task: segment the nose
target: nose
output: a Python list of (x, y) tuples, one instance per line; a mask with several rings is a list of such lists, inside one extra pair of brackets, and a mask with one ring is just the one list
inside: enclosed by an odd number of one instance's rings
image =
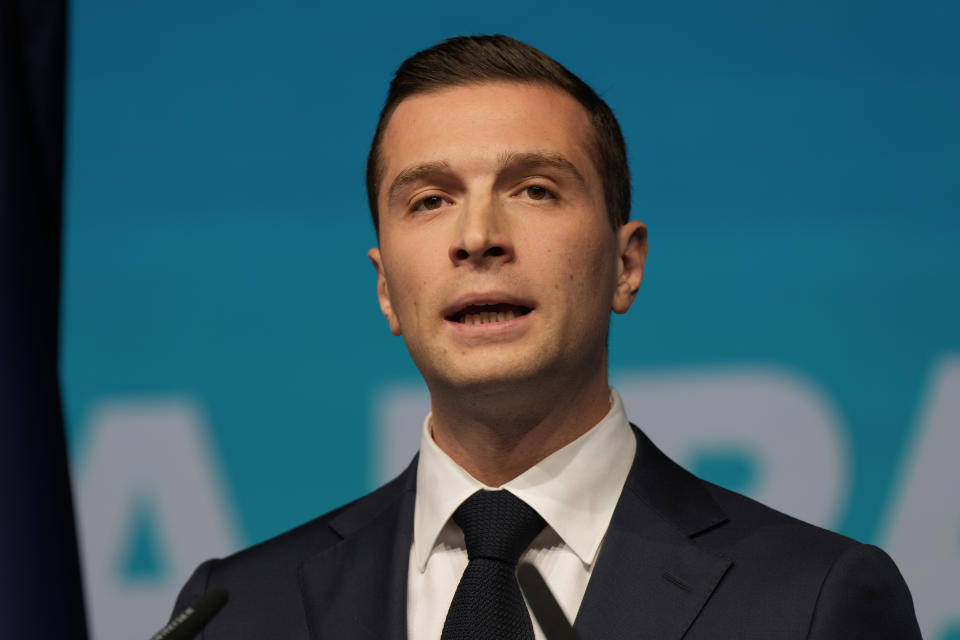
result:
[(514, 259), (514, 246), (510, 236), (508, 225), (501, 210), (493, 199), (480, 202), (471, 202), (462, 208), (458, 227), (449, 251), (449, 256), (454, 265), (497, 263), (505, 263)]

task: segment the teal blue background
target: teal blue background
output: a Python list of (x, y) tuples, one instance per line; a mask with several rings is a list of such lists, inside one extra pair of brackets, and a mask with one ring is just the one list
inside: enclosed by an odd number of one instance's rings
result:
[(499, 31), (527, 41), (558, 59), (596, 88), (616, 111), (628, 142), (634, 178), (634, 216), (650, 225), (647, 278), (632, 312), (613, 321), (611, 366), (614, 373), (761, 362), (787, 365), (826, 389), (843, 419), (852, 448), (851, 494), (838, 528), (868, 542), (878, 534), (930, 370), (939, 355), (960, 350), (960, 179), (959, 5), (955, 3), (821, 2), (526, 3), (222, 2), (75, 0), (70, 29), (62, 378), (71, 451), (82, 451), (87, 412), (101, 398), (185, 392), (203, 403), (245, 543), (255, 543), (371, 489), (373, 398), (385, 385), (419, 379), (400, 340), (390, 336), (376, 304), (373, 273), (364, 254), (375, 242), (363, 191), (364, 156), (393, 70), (407, 55), (450, 35)]

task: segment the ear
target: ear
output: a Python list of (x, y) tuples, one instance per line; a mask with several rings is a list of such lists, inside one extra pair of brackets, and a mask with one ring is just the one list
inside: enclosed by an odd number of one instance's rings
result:
[(402, 334), (398, 317), (394, 311), (390, 297), (387, 281), (381, 255), (379, 248), (373, 248), (368, 251), (368, 256), (377, 274), (377, 296), (381, 310), (388, 322), (390, 330), (394, 335), (399, 336)]
[(647, 252), (647, 227), (640, 221), (629, 221), (620, 228), (617, 233), (618, 247), (618, 275), (612, 303), (612, 311), (621, 314), (627, 312), (636, 296), (643, 277), (643, 273)]

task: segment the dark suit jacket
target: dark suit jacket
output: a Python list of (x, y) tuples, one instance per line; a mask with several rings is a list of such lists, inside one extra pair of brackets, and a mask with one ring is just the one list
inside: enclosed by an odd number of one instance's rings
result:
[[(637, 429), (638, 451), (607, 533), (575, 623), (584, 640), (648, 639), (652, 640), (753, 639), (920, 639), (910, 594), (896, 566), (882, 550), (798, 521), (747, 498), (696, 478), (666, 457)], [(370, 495), (279, 536), (227, 558), (203, 562), (183, 588), (174, 611), (179, 612), (212, 585), (228, 587), (230, 600), (201, 636), (208, 640), (356, 640), (400, 640), (406, 637), (406, 591), (415, 495), (416, 459), (402, 475)]]

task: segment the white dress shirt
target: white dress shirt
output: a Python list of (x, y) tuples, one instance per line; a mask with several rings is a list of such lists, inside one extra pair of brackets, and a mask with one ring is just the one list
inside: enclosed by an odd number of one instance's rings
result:
[[(605, 417), (586, 433), (499, 488), (509, 491), (535, 509), (548, 524), (520, 559), (534, 564), (541, 573), (570, 622), (574, 620), (581, 603), (602, 542), (634, 458), (636, 443), (617, 392), (610, 388), (611, 408)], [(439, 640), (447, 612), (468, 560), (463, 534), (450, 517), (462, 502), (479, 489), (492, 489), (471, 476), (436, 445), (431, 436), (429, 414), (423, 425), (418, 466), (413, 538), (409, 563), (407, 608), (408, 618), (408, 637), (412, 640)], [(532, 615), (536, 640), (544, 640), (543, 633)]]

